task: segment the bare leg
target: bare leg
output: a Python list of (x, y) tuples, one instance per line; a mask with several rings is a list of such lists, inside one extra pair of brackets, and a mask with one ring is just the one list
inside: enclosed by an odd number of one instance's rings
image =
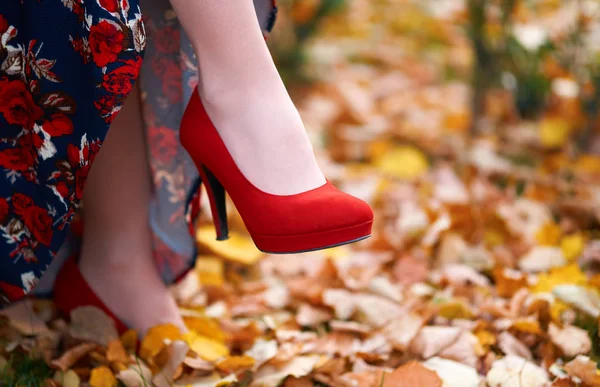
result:
[(82, 273), (93, 289), (109, 308), (127, 324), (142, 333), (151, 327), (163, 323), (172, 323), (184, 327), (175, 302), (160, 278), (152, 258), (151, 237), (149, 226), (148, 211), (151, 192), (150, 173), (147, 163), (140, 107), (139, 94), (136, 90), (129, 98), (113, 124), (88, 178), (84, 195), (85, 219), (80, 265)]
[(278, 73), (260, 30), (252, 0), (170, 0), (180, 21), (193, 44), (198, 60), (201, 77), (199, 90), (207, 111), (237, 164), (245, 176), (260, 189), (270, 193), (283, 195), (300, 193), (323, 185), (325, 180), (316, 162), (311, 145), (300, 117), (290, 98)]

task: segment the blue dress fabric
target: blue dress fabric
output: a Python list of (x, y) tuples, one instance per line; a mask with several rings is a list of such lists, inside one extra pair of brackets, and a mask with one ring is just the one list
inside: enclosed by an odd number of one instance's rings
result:
[[(32, 292), (42, 295), (51, 291), (55, 275), (66, 258), (78, 251), (80, 241), (71, 220), (78, 218), (83, 206), (81, 201), (87, 175), (111, 124), (139, 77), (148, 151), (148, 164), (153, 175), (154, 193), (150, 210), (151, 228), (154, 234), (154, 258), (165, 282), (170, 283), (177, 280), (194, 264), (195, 252), (192, 223), (198, 212), (199, 178), (191, 160), (178, 142), (179, 121), (198, 79), (196, 63), (190, 44), (167, 0), (146, 1), (142, 10), (138, 0), (1, 0), (0, 10), (0, 305), (17, 301)], [(277, 11), (273, 0), (255, 0), (256, 13), (265, 34), (271, 29)]]

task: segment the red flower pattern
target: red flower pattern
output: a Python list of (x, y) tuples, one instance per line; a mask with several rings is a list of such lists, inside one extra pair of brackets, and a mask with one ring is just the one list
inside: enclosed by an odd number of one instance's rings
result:
[(10, 81), (3, 78), (0, 82), (0, 111), (3, 115), (8, 123), (22, 126), (26, 129), (32, 129), (36, 121), (42, 118), (44, 112), (40, 107), (36, 105), (30, 92), (26, 84), (20, 80), (16, 80)]
[(108, 21), (104, 20), (99, 23), (91, 27), (90, 31), (89, 42), (94, 63), (100, 67), (105, 67), (110, 63), (116, 61), (123, 48), (124, 34), (113, 24)]

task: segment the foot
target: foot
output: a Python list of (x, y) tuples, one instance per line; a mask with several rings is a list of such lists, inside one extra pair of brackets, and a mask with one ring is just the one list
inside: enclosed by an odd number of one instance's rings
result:
[[(269, 81), (265, 81), (262, 87), (232, 87), (228, 92), (212, 93), (200, 91), (201, 98), (208, 114), (237, 165), (246, 178), (260, 190), (275, 195), (293, 195), (317, 188), (324, 185), (326, 181), (317, 163), (313, 149), (300, 116), (276, 72)], [(212, 87), (204, 82), (204, 86)]]
[(134, 252), (121, 252), (96, 258), (86, 257), (80, 260), (80, 271), (91, 288), (112, 312), (124, 323), (143, 335), (152, 327), (162, 324), (174, 324), (184, 331), (186, 329), (175, 302), (170, 293), (159, 277), (151, 257), (136, 257)]

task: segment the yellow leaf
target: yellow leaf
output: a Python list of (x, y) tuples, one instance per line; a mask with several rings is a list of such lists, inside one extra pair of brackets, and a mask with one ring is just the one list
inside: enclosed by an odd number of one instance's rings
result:
[(544, 335), (538, 322), (531, 320), (521, 320), (517, 320), (512, 323), (511, 328), (516, 330), (520, 332), (533, 334), (540, 335)]
[(229, 355), (229, 349), (223, 344), (206, 336), (202, 336), (190, 331), (183, 336), (184, 340), (192, 350), (202, 358), (209, 361), (215, 361), (225, 356)]
[(211, 256), (198, 256), (197, 259), (195, 268), (201, 284), (207, 286), (222, 286), (224, 282), (224, 264), (223, 260), (217, 257)]
[(379, 168), (382, 173), (387, 174), (400, 179), (414, 179), (426, 174), (429, 168), (429, 163), (427, 158), (423, 152), (413, 146), (406, 145), (397, 147), (383, 154), (375, 161), (375, 165)]
[(560, 300), (557, 300), (551, 305), (550, 310), (550, 315), (552, 319), (553, 322), (559, 325), (561, 325), (563, 320), (562, 319), (562, 314), (569, 309), (570, 309), (568, 305)]
[(146, 360), (153, 358), (157, 355), (166, 347), (165, 340), (173, 341), (182, 339), (182, 335), (178, 327), (172, 324), (163, 324), (150, 329), (142, 341), (140, 351), (140, 357)]
[(218, 363), (216, 366), (219, 370), (225, 373), (236, 373), (250, 369), (254, 366), (255, 362), (254, 358), (247, 356), (231, 356)]
[(479, 341), (480, 345), (485, 349), (490, 349), (488, 348), (496, 344), (497, 340), (495, 335), (491, 332), (487, 330), (480, 330), (475, 333), (475, 335)]
[(558, 285), (572, 284), (577, 285), (587, 285), (587, 277), (576, 264), (570, 264), (565, 266), (552, 269), (547, 273), (542, 273), (538, 276), (538, 280), (536, 284), (532, 286), (531, 290), (534, 292), (551, 292), (554, 287)]
[(555, 148), (563, 146), (567, 141), (572, 129), (571, 123), (562, 117), (546, 117), (539, 123), (539, 135), (541, 144), (547, 148)]
[(574, 234), (565, 236), (561, 239), (560, 246), (563, 254), (568, 261), (571, 262), (575, 261), (581, 254), (584, 248), (585, 240), (583, 234), (578, 232)]
[(438, 313), (441, 317), (444, 317), (448, 319), (471, 319), (473, 316), (472, 312), (468, 306), (463, 302), (458, 300), (454, 300), (449, 302), (442, 305), (441, 306)]
[(197, 232), (197, 239), (200, 245), (208, 249), (215, 254), (228, 260), (247, 265), (253, 265), (264, 255), (255, 246), (251, 238), (233, 231), (228, 232), (230, 237), (227, 241), (217, 241), (215, 229), (212, 225), (208, 225), (199, 228)]
[(493, 247), (495, 246), (502, 245), (504, 242), (505, 238), (503, 233), (499, 231), (491, 229), (489, 229), (484, 231), (484, 240), (488, 245)]
[(89, 382), (90, 387), (113, 387), (117, 385), (117, 380), (113, 373), (109, 368), (105, 366), (94, 368), (91, 372)]
[(201, 335), (211, 338), (220, 342), (225, 342), (225, 334), (222, 330), (218, 322), (208, 317), (184, 316), (183, 319), (186, 326), (189, 330)]
[(539, 245), (544, 246), (554, 246), (558, 245), (561, 235), (561, 231), (559, 226), (553, 222), (548, 222), (541, 227), (536, 234), (535, 237)]

